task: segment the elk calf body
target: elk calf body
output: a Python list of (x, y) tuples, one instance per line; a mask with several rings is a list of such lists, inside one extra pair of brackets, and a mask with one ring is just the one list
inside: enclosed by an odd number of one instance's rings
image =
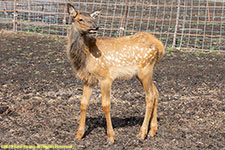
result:
[(151, 117), (150, 130), (149, 135), (154, 136), (157, 130), (157, 114), (158, 90), (152, 81), (152, 77), (155, 64), (160, 60), (164, 53), (164, 47), (162, 43), (150, 33), (143, 32), (134, 34), (134, 35), (115, 38), (106, 37), (98, 38), (90, 37), (89, 34), (99, 29), (95, 23), (95, 18), (100, 12), (95, 12), (91, 14), (77, 12), (75, 8), (72, 5), (68, 4), (68, 12), (73, 18), (73, 22), (71, 26), (71, 30), (68, 37), (67, 55), (75, 73), (79, 77), (83, 80), (83, 95), (81, 101), (81, 113), (79, 126), (77, 132), (76, 139), (80, 139), (83, 137), (85, 130), (86, 113), (90, 98), (93, 86), (97, 83), (99, 83), (102, 95), (102, 107), (104, 111), (107, 122), (107, 139), (109, 143), (113, 143), (115, 134), (114, 133), (111, 121), (110, 112), (110, 93), (112, 82), (116, 79), (130, 79), (135, 76), (139, 79), (142, 84), (146, 94), (145, 96), (146, 100), (146, 110), (144, 120), (139, 133), (138, 138), (144, 139), (147, 133), (149, 124), (150, 117)]

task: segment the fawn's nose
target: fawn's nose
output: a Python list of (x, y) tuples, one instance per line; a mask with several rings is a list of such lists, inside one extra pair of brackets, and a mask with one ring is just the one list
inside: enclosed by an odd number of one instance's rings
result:
[(97, 26), (96, 25), (95, 30), (98, 30), (99, 28), (99, 26)]
[(99, 26), (94, 23), (92, 25), (92, 30), (98, 30), (99, 28)]

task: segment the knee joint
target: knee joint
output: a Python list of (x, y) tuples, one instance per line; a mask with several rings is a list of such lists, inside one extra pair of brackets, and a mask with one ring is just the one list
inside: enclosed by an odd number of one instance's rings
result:
[(81, 110), (85, 110), (83, 111), (87, 110), (88, 104), (89, 103), (86, 103), (82, 102), (81, 105)]
[(103, 102), (102, 107), (105, 112), (109, 112), (110, 110), (110, 103), (104, 103)]

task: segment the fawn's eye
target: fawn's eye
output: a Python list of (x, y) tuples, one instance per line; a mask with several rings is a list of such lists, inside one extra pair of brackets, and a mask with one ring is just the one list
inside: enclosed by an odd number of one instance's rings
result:
[(83, 22), (83, 19), (80, 19), (77, 21), (82, 22)]

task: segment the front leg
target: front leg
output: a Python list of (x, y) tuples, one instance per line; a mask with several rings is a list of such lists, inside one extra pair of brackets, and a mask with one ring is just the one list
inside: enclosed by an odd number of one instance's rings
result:
[(80, 120), (79, 126), (77, 132), (76, 139), (80, 140), (83, 136), (85, 131), (85, 125), (86, 117), (86, 113), (90, 99), (90, 98), (92, 91), (92, 87), (89, 86), (85, 84), (83, 86), (83, 93), (80, 106), (81, 111)]
[(115, 134), (113, 130), (111, 119), (110, 112), (111, 106), (110, 97), (110, 93), (112, 81), (108, 80), (100, 82), (100, 86), (102, 95), (102, 107), (105, 113), (105, 115), (107, 123), (107, 140), (109, 144), (115, 143), (114, 142), (114, 140)]

